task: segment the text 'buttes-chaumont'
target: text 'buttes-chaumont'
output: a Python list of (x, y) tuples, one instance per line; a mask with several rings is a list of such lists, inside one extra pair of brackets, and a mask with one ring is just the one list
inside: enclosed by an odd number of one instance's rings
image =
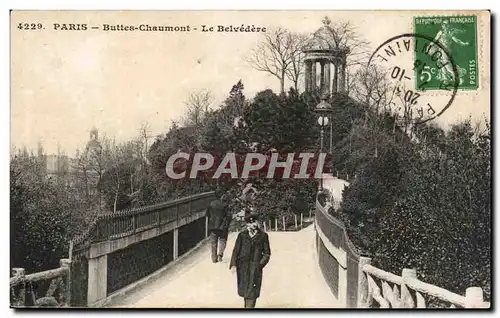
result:
[(239, 25), (216, 25), (212, 26), (208, 25), (201, 25), (201, 27), (192, 26), (188, 25), (175, 25), (177, 26), (143, 24), (137, 25), (128, 25), (118, 24), (114, 25), (108, 24), (102, 24), (102, 31), (133, 31), (156, 32), (191, 32), (195, 31), (200, 32), (215, 32), (238, 33), (249, 33), (266, 32), (266, 27), (257, 26), (253, 25), (247, 25), (243, 24)]

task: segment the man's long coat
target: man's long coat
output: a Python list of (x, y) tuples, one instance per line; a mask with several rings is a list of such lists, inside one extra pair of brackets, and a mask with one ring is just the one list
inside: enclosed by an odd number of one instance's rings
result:
[(271, 253), (268, 236), (268, 234), (258, 229), (256, 235), (252, 238), (246, 229), (238, 234), (232, 255), (230, 267), (236, 266), (238, 291), (239, 296), (250, 299), (256, 299), (260, 296), (260, 292), (262, 281), (262, 271), (269, 261)]
[(232, 216), (229, 209), (228, 205), (217, 199), (211, 202), (207, 209), (206, 214), (208, 218), (208, 231), (214, 230), (218, 230), (227, 231), (231, 222)]

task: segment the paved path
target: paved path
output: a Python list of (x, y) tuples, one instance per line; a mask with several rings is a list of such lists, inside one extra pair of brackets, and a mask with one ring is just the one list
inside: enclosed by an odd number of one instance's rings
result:
[[(124, 299), (124, 305), (118, 305), (113, 307), (194, 308), (242, 308), (243, 300), (237, 295), (236, 284), (236, 274), (232, 274), (229, 268), (229, 260), (235, 240), (237, 234), (232, 234), (229, 238), (226, 254), (222, 263), (211, 263), (208, 244), (184, 260), (182, 265), (172, 269), (153, 282)], [(340, 307), (324, 280), (317, 264), (316, 253), (314, 242), (315, 234), (313, 226), (297, 232), (269, 232), (272, 255), (269, 264), (264, 268), (261, 296), (257, 301), (257, 308), (329, 308)]]
[(340, 203), (342, 200), (342, 194), (345, 187), (349, 186), (349, 182), (346, 181), (342, 179), (340, 179), (336, 177), (331, 174), (326, 174), (326, 173), (322, 175), (323, 179), (323, 187), (331, 192), (335, 201)]

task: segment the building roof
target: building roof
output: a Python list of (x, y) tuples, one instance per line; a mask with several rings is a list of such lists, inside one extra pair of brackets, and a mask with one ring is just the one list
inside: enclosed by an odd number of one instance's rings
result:
[(323, 22), (323, 26), (316, 30), (305, 44), (304, 49), (305, 52), (316, 52), (318, 53), (322, 51), (326, 53), (325, 50), (332, 55), (338, 56), (343, 55), (347, 55), (349, 49), (346, 47), (339, 48), (333, 41), (333, 35), (331, 31), (331, 20), (327, 17), (325, 17), (322, 22)]

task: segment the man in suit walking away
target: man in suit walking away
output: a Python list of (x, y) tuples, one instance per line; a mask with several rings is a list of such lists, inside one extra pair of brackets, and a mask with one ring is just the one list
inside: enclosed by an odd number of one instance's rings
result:
[(244, 304), (245, 308), (254, 308), (256, 304), (256, 300), (260, 295), (263, 273), (263, 269), (269, 261), (271, 253), (268, 234), (260, 230), (258, 222), (257, 215), (253, 214), (246, 217), (246, 229), (240, 232), (237, 238), (231, 258), (230, 269), (236, 268), (238, 293), (240, 297), (244, 297)]
[(211, 258), (213, 263), (221, 262), (226, 246), (229, 228), (232, 218), (228, 205), (225, 201), (224, 196), (221, 196), (220, 199), (213, 200), (210, 204), (207, 210), (208, 224), (208, 230), (210, 234), (211, 246)]

